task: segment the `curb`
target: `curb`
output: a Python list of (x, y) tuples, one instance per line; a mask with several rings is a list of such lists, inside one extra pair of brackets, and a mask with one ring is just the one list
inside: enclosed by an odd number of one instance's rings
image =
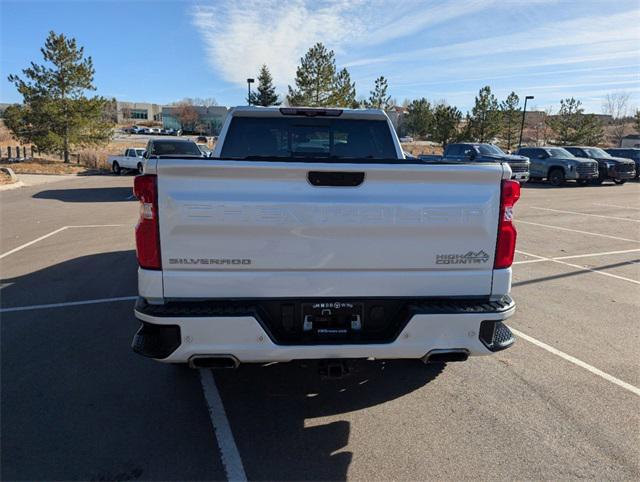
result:
[(0, 192), (2, 191), (6, 191), (15, 189), (20, 188), (25, 186), (23, 182), (21, 181), (17, 181), (19, 182), (11, 183), (13, 184), (0, 185)]

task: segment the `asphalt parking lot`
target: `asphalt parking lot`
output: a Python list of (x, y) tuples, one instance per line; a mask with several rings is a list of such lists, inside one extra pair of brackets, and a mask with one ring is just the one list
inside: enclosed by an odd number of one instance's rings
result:
[(513, 293), (519, 309), (509, 323), (520, 337), (511, 349), (464, 363), (426, 366), (418, 362), (368, 362), (357, 365), (352, 376), (339, 380), (320, 379), (314, 366), (300, 363), (241, 368), (236, 371), (199, 371), (157, 363), (131, 353), (130, 340), (138, 325), (131, 312), (137, 288), (133, 232), (139, 206), (131, 196), (132, 176), (75, 178), (0, 193), (1, 347), (1, 480), (220, 480), (235, 479), (276, 480), (629, 479), (640, 479), (640, 185), (551, 188), (543, 184), (526, 185), (516, 213), (519, 238)]

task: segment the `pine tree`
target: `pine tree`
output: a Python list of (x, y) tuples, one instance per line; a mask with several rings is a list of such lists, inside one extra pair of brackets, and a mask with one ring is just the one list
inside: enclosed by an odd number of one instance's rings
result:
[(496, 97), (492, 94), (489, 86), (482, 87), (475, 99), (475, 104), (472, 110), (469, 128), (473, 139), (479, 142), (490, 142), (500, 132), (500, 113)]
[(442, 145), (443, 149), (453, 140), (458, 136), (458, 129), (463, 113), (454, 106), (449, 106), (444, 103), (439, 103), (433, 111), (433, 119), (430, 130), (431, 138), (434, 142), (438, 142)]
[(271, 74), (266, 65), (262, 65), (258, 78), (257, 93), (251, 93), (250, 104), (262, 106), (275, 106), (280, 105)]
[(514, 144), (519, 131), (519, 122), (521, 118), (521, 110), (519, 107), (519, 98), (515, 92), (511, 92), (508, 96), (505, 101), (501, 102), (500, 107), (502, 121), (501, 132), (502, 138), (506, 140), (507, 151), (511, 149), (512, 143)]
[(370, 96), (366, 106), (373, 108), (387, 110), (390, 106), (390, 102), (391, 96), (387, 94), (388, 87), (388, 83), (384, 76), (381, 76), (375, 80), (374, 89), (370, 92)]
[(413, 101), (409, 104), (406, 122), (408, 130), (410, 133), (418, 137), (425, 137), (429, 132), (431, 128), (433, 120), (433, 116), (430, 103), (427, 99), (422, 98)]
[(634, 118), (634, 125), (636, 130), (639, 131), (640, 131), (640, 110), (636, 110), (636, 112)]
[(295, 89), (290, 86), (288, 88), (287, 101), (289, 105), (294, 106), (327, 107), (331, 105), (332, 98), (334, 94), (334, 89), (336, 73), (335, 58), (333, 50), (327, 50), (322, 43), (318, 43), (311, 47), (301, 60), (301, 65), (296, 69)]
[(351, 81), (350, 75), (346, 68), (344, 68), (335, 76), (333, 87), (333, 91), (330, 102), (331, 105), (337, 107), (345, 107), (350, 108), (357, 107), (355, 83)]
[(69, 162), (69, 150), (75, 146), (95, 145), (105, 143), (110, 139), (113, 123), (103, 115), (108, 106), (108, 99), (98, 96), (89, 98), (84, 95), (87, 90), (95, 90), (93, 82), (95, 72), (91, 57), (84, 57), (84, 48), (77, 46), (76, 40), (51, 31), (41, 51), (46, 64), (40, 65), (32, 62), (30, 67), (23, 70), (26, 81), (16, 75), (9, 75), (8, 80), (13, 83), (23, 98), (23, 104), (11, 106), (5, 113), (7, 126), (20, 141), (27, 143), (35, 143), (41, 150), (63, 153), (65, 162)]
[(556, 137), (555, 142), (560, 145), (573, 144), (581, 144), (596, 145), (600, 143), (604, 136), (604, 132), (601, 122), (592, 114), (585, 115), (580, 101), (573, 98), (561, 99), (559, 113), (549, 120), (549, 124), (555, 133)]
[(579, 143), (594, 146), (601, 144), (605, 137), (604, 129), (600, 120), (593, 114), (582, 115), (579, 132)]

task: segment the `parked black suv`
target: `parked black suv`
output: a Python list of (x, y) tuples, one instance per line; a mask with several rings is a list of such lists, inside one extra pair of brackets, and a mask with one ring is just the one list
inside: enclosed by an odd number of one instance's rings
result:
[(628, 180), (634, 178), (636, 174), (635, 169), (635, 165), (633, 161), (619, 157), (613, 157), (602, 149), (596, 147), (584, 146), (566, 146), (565, 149), (577, 157), (588, 158), (598, 161), (598, 166), (599, 176), (596, 180), (592, 181), (595, 184), (600, 184), (606, 180), (612, 180), (617, 184), (623, 184)]
[(442, 160), (452, 162), (505, 162), (511, 167), (512, 173), (512, 178), (521, 182), (525, 182), (529, 180), (529, 159), (521, 155), (511, 155), (504, 152), (497, 146), (493, 144), (483, 143), (456, 143), (447, 145), (443, 156), (425, 155), (418, 156), (421, 160), (432, 162)]
[(612, 148), (608, 149), (604, 149), (607, 153), (614, 157), (629, 159), (634, 161), (636, 174), (635, 179), (640, 181), (640, 148)]
[(546, 178), (553, 186), (561, 186), (568, 180), (574, 180), (579, 184), (586, 184), (591, 180), (598, 178), (598, 162), (589, 159), (577, 157), (563, 148), (550, 146), (545, 146), (541, 147), (521, 147), (516, 153), (530, 158), (530, 173), (532, 181), (538, 181)]

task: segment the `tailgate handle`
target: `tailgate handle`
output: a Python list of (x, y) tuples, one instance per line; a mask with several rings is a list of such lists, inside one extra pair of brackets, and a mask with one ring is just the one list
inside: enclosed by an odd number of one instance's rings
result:
[(329, 186), (352, 187), (359, 186), (364, 180), (364, 172), (338, 172), (316, 171), (310, 171), (308, 174), (308, 181), (314, 186)]

